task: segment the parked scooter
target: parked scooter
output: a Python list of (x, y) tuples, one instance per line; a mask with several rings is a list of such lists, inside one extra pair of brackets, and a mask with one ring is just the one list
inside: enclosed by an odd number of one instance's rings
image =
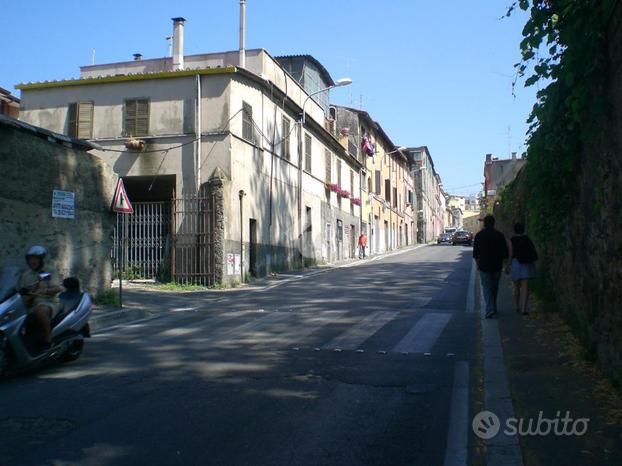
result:
[[(7, 372), (16, 372), (30, 370), (57, 361), (71, 361), (77, 359), (82, 351), (85, 337), (91, 336), (88, 322), (91, 312), (91, 298), (87, 293), (80, 291), (79, 282), (74, 278), (64, 280), (72, 287), (59, 296), (61, 303), (61, 312), (52, 319), (52, 339), (50, 345), (42, 346), (38, 330), (33, 328), (33, 323), (18, 288), (20, 273), (19, 268), (9, 267), (4, 269), (0, 275), (0, 377)], [(38, 279), (49, 280), (49, 274), (42, 273)]]

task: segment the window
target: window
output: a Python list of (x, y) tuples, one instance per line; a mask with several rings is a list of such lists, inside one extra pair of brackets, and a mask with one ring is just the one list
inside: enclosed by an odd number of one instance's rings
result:
[(242, 137), (248, 141), (254, 143), (253, 118), (252, 106), (244, 101), (243, 103), (243, 118)]
[(69, 105), (68, 114), (69, 125), (68, 130), (68, 136), (83, 139), (88, 139), (92, 138), (93, 122), (93, 113), (94, 105), (92, 101), (86, 101), (84, 102), (73, 103)]
[(385, 200), (388, 202), (392, 201), (391, 200), (391, 183), (390, 179), (385, 179)]
[(305, 156), (305, 162), (304, 166), (306, 171), (310, 173), (311, 173), (312, 167), (312, 140), (310, 135), (306, 134), (305, 135), (305, 146), (304, 150)]
[(341, 171), (342, 162), (339, 158), (337, 161), (337, 186), (338, 184), (341, 188), (341, 180), (342, 182)]
[(354, 184), (354, 173), (351, 169), (350, 171), (350, 190), (354, 198), (355, 185)]
[(287, 117), (283, 116), (282, 119), (282, 135), (281, 148), (282, 146), (281, 153), (282, 157), (288, 160), (290, 159), (290, 121)]
[(381, 195), (381, 172), (380, 170), (376, 170), (375, 173), (375, 188), (376, 186), (375, 193), (377, 195)]
[(332, 157), (331, 152), (327, 149), (325, 149), (325, 182), (330, 184), (332, 181)]
[(395, 186), (393, 189), (393, 198), (392, 196), (393, 201), (393, 205), (396, 209), (398, 206), (398, 200), (397, 193), (397, 189)]
[(150, 104), (149, 99), (131, 99), (125, 101), (125, 125), (124, 129), (125, 136), (145, 136), (149, 134), (149, 116)]
[(368, 177), (367, 183), (368, 193), (372, 194), (372, 178), (370, 177)]

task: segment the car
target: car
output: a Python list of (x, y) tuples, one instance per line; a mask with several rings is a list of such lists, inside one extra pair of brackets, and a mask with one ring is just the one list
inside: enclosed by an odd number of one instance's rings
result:
[(473, 240), (473, 235), (471, 232), (464, 230), (460, 231), (455, 232), (452, 238), (452, 245), (463, 244), (470, 246), (472, 246)]
[(452, 234), (448, 233), (441, 233), (437, 239), (437, 244), (451, 244), (452, 242)]

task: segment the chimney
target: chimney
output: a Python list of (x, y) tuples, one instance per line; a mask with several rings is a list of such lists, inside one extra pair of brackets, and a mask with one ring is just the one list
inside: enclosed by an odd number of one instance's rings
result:
[(244, 69), (246, 65), (245, 40), (246, 20), (246, 0), (240, 0), (240, 20), (239, 43), (239, 66)]
[(512, 152), (512, 160), (516, 160), (517, 158), (517, 152)]
[(133, 53), (134, 61), (141, 61), (142, 57), (142, 54), (138, 53), (135, 53), (134, 55)]
[(184, 26), (185, 18), (181, 17), (175, 17), (177, 18), (172, 18), (173, 22), (173, 40), (172, 49), (173, 47), (172, 66), (173, 70), (184, 70)]
[(486, 154), (486, 163), (491, 163), (492, 161), (492, 154)]

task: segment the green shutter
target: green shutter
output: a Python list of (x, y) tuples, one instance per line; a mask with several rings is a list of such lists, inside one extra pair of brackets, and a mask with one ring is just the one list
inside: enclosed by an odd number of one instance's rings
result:
[(136, 133), (136, 108), (137, 104), (136, 100), (126, 100), (125, 103), (125, 131), (124, 129), (125, 136), (134, 136)]
[(68, 126), (67, 135), (70, 137), (77, 137), (77, 103), (70, 103), (68, 109)]
[(136, 100), (136, 117), (135, 136), (147, 136), (149, 133), (149, 100), (147, 99)]
[(93, 120), (93, 112), (94, 106), (93, 102), (87, 101), (85, 102), (81, 102), (77, 104), (77, 137), (81, 139), (88, 139), (92, 138)]

